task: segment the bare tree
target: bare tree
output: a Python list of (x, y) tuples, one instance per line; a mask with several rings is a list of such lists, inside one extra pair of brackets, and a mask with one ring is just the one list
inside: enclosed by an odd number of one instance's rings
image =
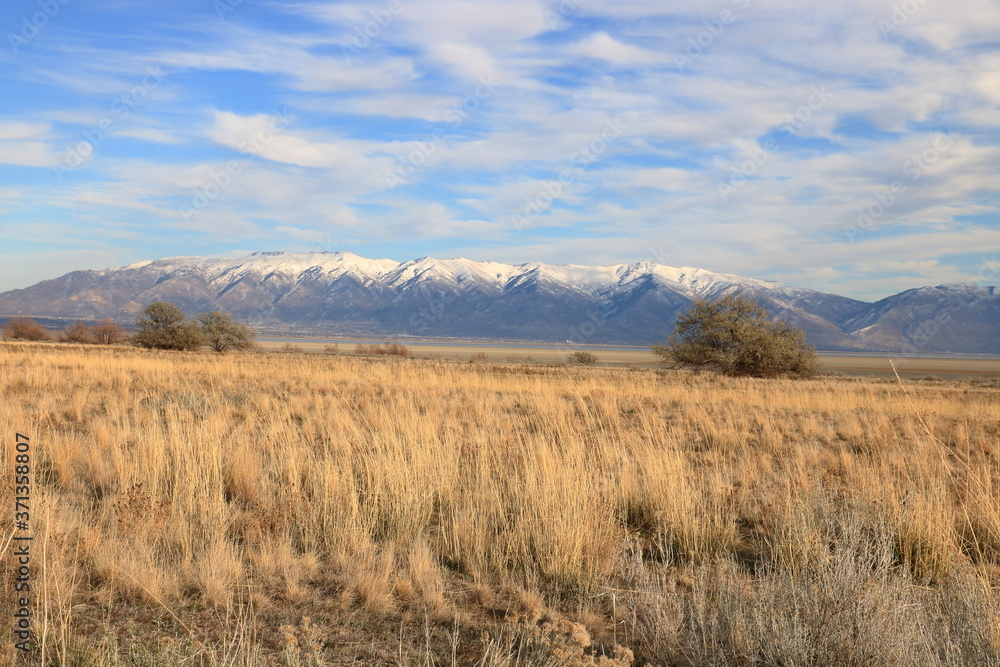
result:
[(126, 337), (126, 332), (122, 327), (112, 321), (109, 317), (105, 317), (101, 323), (93, 327), (92, 331), (97, 343), (101, 344), (110, 345), (119, 344), (124, 342)]
[(51, 335), (39, 324), (29, 317), (13, 317), (3, 328), (4, 337), (9, 340), (38, 341), (46, 341), (51, 340)]
[(77, 321), (73, 326), (63, 330), (62, 340), (66, 342), (88, 344), (96, 342), (95, 337), (82, 321)]

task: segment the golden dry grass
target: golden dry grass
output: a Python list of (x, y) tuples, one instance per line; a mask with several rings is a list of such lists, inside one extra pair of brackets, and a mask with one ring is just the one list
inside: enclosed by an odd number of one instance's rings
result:
[[(0, 421), (4, 426), (1, 480), (5, 495), (13, 489), (13, 433), (30, 433), (34, 457), (33, 526), (45, 559), (34, 575), (35, 628), (42, 644), (31, 660), (57, 664), (366, 664), (597, 665), (634, 664), (1000, 664), (1000, 390), (989, 385), (832, 378), (803, 381), (733, 379), (677, 372), (320, 355), (173, 353), (19, 343), (0, 345)], [(10, 619), (11, 572), (5, 569), (0, 614)], [(14, 527), (12, 509), (1, 516), (4, 543)], [(15, 664), (15, 650), (5, 641), (1, 659)]]

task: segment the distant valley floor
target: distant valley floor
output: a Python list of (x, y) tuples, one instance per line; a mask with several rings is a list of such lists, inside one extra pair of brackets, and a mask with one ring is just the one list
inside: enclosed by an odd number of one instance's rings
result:
[[(598, 355), (598, 364), (647, 367), (659, 366), (660, 362), (648, 348), (632, 347), (554, 345), (444, 341), (405, 342), (414, 356), (439, 359), (552, 363), (565, 363), (569, 354), (577, 350), (584, 350)], [(820, 352), (824, 371), (863, 376), (893, 376), (892, 363), (902, 377), (934, 376), (949, 380), (963, 378), (1000, 378), (1000, 357), (984, 355), (914, 355), (874, 353), (864, 354)], [(356, 344), (380, 343), (384, 340), (289, 338), (261, 337), (258, 341), (263, 350), (280, 351), (288, 344), (309, 353), (327, 353), (328, 347), (335, 345), (338, 354), (354, 354)]]

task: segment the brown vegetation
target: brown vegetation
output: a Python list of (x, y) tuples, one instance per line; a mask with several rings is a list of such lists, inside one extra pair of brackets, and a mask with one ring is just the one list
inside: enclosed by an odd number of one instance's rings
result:
[(136, 330), (131, 339), (135, 345), (150, 349), (185, 351), (196, 350), (206, 343), (206, 338), (202, 328), (197, 322), (188, 320), (182, 310), (170, 302), (158, 301), (150, 304), (144, 309), (136, 322)]
[(223, 353), (233, 350), (248, 350), (254, 347), (255, 331), (246, 323), (234, 321), (229, 313), (224, 313), (217, 310), (200, 314), (196, 321), (201, 330), (202, 338), (205, 344), (211, 349), (218, 353)]
[(714, 300), (697, 299), (688, 310), (678, 316), (674, 331), (667, 339), (667, 345), (653, 345), (652, 350), (655, 355), (679, 367), (711, 369), (735, 377), (745, 376), (768, 378), (785, 376), (805, 378), (815, 376), (821, 365), (814, 348), (808, 344), (804, 332), (783, 319), (773, 318), (761, 304), (750, 297), (739, 293), (726, 295)]
[(88, 327), (83, 321), (78, 321), (72, 325), (63, 329), (62, 333), (57, 336), (53, 335), (30, 317), (16, 317), (11, 319), (7, 325), (2, 328), (5, 340), (35, 341), (34, 342), (55, 340), (77, 344), (97, 344), (112, 345), (124, 343), (126, 336), (125, 330), (106, 316), (101, 323)]
[(568, 360), (569, 364), (592, 365), (598, 363), (598, 358), (596, 354), (585, 351), (575, 351), (569, 355)]
[(100, 324), (95, 325), (91, 328), (91, 332), (96, 342), (100, 344), (108, 345), (112, 345), (124, 343), (126, 338), (126, 333), (125, 329), (115, 323), (110, 318), (105, 317)]
[(387, 342), (382, 345), (374, 344), (357, 344), (355, 347), (355, 354), (365, 356), (391, 356), (407, 358), (412, 356), (410, 349), (403, 345), (394, 343)]
[(91, 344), (97, 342), (93, 334), (82, 321), (78, 321), (69, 328), (64, 329), (61, 339), (66, 342), (81, 344)]
[(12, 317), (2, 329), (5, 340), (26, 341), (46, 341), (52, 339), (52, 335), (33, 319), (29, 317)]
[[(4, 424), (0, 489), (12, 493), (13, 430), (30, 433), (34, 455), (33, 528), (38, 557), (34, 593), (35, 628), (50, 664), (252, 664), (623, 665), (658, 665), (799, 664), (997, 664), (1000, 659), (1000, 424), (996, 386), (838, 378), (792, 381), (586, 367), (463, 363), (313, 355), (219, 355), (5, 343), (0, 349)], [(0, 546), (12, 536), (11, 512), (5, 514)], [(11, 600), (0, 594), (0, 617), (11, 619)], [(9, 640), (0, 647), (0, 662), (14, 660)], [(0, 587), (12, 591), (11, 569), (5, 567)]]

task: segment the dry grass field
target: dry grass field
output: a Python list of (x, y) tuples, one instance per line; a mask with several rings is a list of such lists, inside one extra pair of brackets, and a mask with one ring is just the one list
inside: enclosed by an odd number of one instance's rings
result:
[[(672, 371), (324, 355), (173, 353), (65, 345), (4, 343), (0, 347), (2, 617), (1, 664), (104, 665), (546, 665), (1000, 665), (1000, 385), (995, 383), (846, 378), (767, 382)], [(15, 432), (31, 437), (32, 600), (37, 648), (26, 658), (12, 646)]]

